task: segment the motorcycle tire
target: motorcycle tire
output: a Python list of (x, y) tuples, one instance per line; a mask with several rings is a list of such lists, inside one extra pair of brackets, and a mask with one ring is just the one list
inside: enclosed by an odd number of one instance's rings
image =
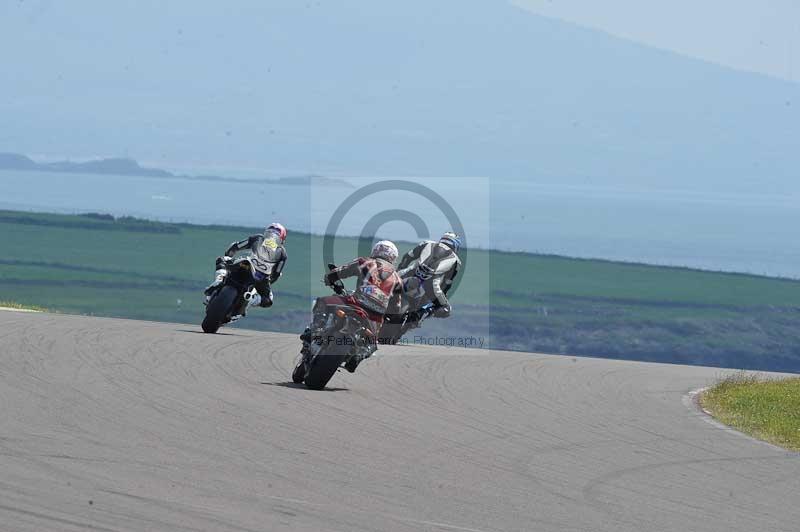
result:
[(337, 342), (331, 342), (326, 346), (311, 360), (309, 369), (304, 380), (307, 388), (315, 390), (323, 390), (327, 384), (345, 359), (349, 349), (349, 345), (337, 345)]
[(202, 328), (205, 333), (215, 334), (226, 320), (239, 294), (237, 290), (230, 286), (223, 286), (209, 302), (206, 308), (206, 315), (202, 323)]

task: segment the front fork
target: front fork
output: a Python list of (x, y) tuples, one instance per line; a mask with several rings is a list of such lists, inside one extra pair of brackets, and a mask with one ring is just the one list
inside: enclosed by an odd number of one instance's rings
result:
[[(329, 336), (334, 332), (343, 332), (340, 324), (332, 322), (337, 318), (332, 314), (325, 313), (321, 313), (314, 316), (312, 323), (300, 336), (303, 345), (301, 352), (303, 358), (303, 362), (307, 364), (318, 354), (322, 347), (324, 339)], [(358, 356), (362, 360), (369, 357), (377, 350), (377, 346), (370, 342), (363, 345), (358, 341), (348, 354), (346, 360), (354, 356)]]

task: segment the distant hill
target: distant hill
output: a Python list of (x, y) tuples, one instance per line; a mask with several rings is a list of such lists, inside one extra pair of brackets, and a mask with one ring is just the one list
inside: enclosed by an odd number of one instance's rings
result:
[(171, 177), (174, 175), (169, 172), (161, 169), (147, 168), (141, 166), (135, 160), (124, 158), (109, 158), (82, 162), (60, 162), (48, 163), (43, 165), (47, 170), (52, 171), (78, 173), (89, 173), (156, 177)]
[(41, 166), (39, 165), (29, 158), (23, 155), (11, 153), (0, 153), (0, 169), (29, 170), (36, 170)]
[(162, 169), (143, 167), (135, 160), (126, 158), (108, 158), (79, 162), (64, 161), (47, 163), (38, 163), (24, 155), (13, 153), (0, 153), (0, 170), (37, 171), (131, 176), (202, 180), (267, 184), (341, 186), (352, 188), (352, 184), (344, 180), (319, 176), (294, 176), (264, 179), (250, 179), (216, 176), (200, 176), (178, 175)]
[(7, 170), (36, 171), (94, 174), (119, 175), (154, 177), (176, 177), (172, 173), (159, 169), (142, 167), (135, 160), (124, 158), (110, 158), (79, 162), (64, 161), (47, 163), (38, 163), (24, 155), (12, 153), (0, 153), (0, 169)]

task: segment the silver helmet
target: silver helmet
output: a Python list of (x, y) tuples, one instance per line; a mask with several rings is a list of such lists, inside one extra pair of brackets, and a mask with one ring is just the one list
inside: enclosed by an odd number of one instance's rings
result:
[(393, 264), (397, 258), (399, 254), (397, 247), (393, 242), (387, 240), (383, 240), (378, 242), (373, 246), (370, 257), (375, 258), (380, 258)]
[(461, 246), (462, 242), (458, 234), (454, 232), (447, 232), (441, 237), (439, 242), (449, 247), (457, 252)]

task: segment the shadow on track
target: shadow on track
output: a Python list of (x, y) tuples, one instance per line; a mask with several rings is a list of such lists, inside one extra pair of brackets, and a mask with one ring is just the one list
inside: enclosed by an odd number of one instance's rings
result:
[(178, 329), (176, 329), (176, 332), (190, 333), (197, 334), (202, 334), (210, 336), (236, 336), (240, 337), (244, 335), (233, 333), (218, 332), (213, 334), (203, 332), (202, 330)]
[(330, 392), (349, 391), (349, 388), (327, 387), (322, 390), (312, 390), (308, 388), (303, 384), (299, 384), (289, 381), (284, 381), (282, 382), (261, 382), (260, 384), (264, 385), (277, 386), (307, 391), (312, 392), (316, 392), (320, 391), (325, 392)]

